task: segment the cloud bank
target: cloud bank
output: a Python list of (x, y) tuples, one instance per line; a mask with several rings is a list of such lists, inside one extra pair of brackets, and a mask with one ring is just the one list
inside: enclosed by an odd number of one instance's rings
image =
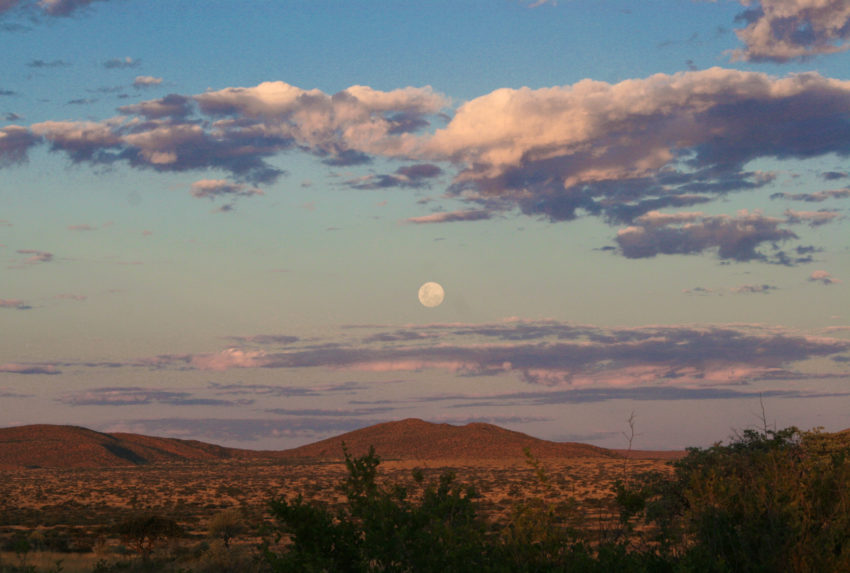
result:
[[(850, 83), (812, 73), (776, 77), (761, 73), (713, 68), (608, 83), (586, 79), (572, 85), (535, 89), (500, 89), (462, 104), (450, 119), (443, 115), (450, 101), (427, 86), (384, 91), (356, 85), (331, 95), (277, 81), (250, 87), (230, 87), (194, 95), (173, 94), (119, 108), (120, 115), (101, 121), (49, 121), (0, 129), (0, 166), (22, 163), (33, 145), (46, 144), (75, 163), (106, 165), (122, 162), (135, 168), (169, 172), (217, 170), (229, 178), (203, 178), (192, 187), (197, 197), (254, 196), (285, 173), (270, 160), (284, 152), (308, 152), (329, 165), (352, 165), (380, 158), (410, 162), (389, 173), (350, 179), (342, 184), (357, 189), (430, 187), (451, 166), (454, 175), (447, 194), (470, 205), (468, 209), (410, 218), (412, 224), (480, 220), (515, 209), (526, 215), (559, 223), (590, 215), (613, 225), (627, 225), (616, 237), (620, 253), (632, 258), (717, 249), (721, 258), (742, 261), (770, 259), (761, 246), (797, 238), (779, 223), (819, 225), (838, 219), (836, 211), (786, 211), (785, 221), (753, 213), (735, 216), (701, 215), (699, 219), (646, 226), (646, 219), (664, 210), (694, 207), (734, 193), (758, 189), (775, 181), (776, 174), (747, 168), (755, 160), (850, 155)], [(846, 197), (846, 189), (808, 194), (776, 194), (772, 197), (816, 201)]]
[[(792, 370), (795, 364), (814, 358), (832, 356), (850, 349), (850, 340), (807, 336), (786, 329), (741, 325), (703, 326), (652, 326), (636, 328), (604, 328), (569, 324), (555, 321), (512, 321), (502, 323), (411, 326), (400, 330), (381, 329), (345, 344), (309, 345), (271, 343), (258, 348), (230, 348), (216, 353), (160, 356), (137, 363), (152, 368), (188, 368), (202, 370), (228, 370), (238, 368), (325, 368), (366, 372), (404, 372), (437, 369), (468, 377), (483, 377), (513, 374), (530, 384), (550, 386), (592, 387), (626, 387), (648, 385), (696, 387), (739, 384), (754, 380), (808, 376)], [(762, 288), (751, 288), (751, 292), (762, 292)]]

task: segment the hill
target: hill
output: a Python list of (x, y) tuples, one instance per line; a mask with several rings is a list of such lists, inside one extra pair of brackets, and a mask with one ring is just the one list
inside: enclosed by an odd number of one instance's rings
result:
[(343, 455), (342, 443), (354, 455), (361, 455), (367, 452), (370, 446), (374, 446), (376, 452), (382, 459), (415, 459), (426, 460), (449, 459), (458, 460), (503, 459), (524, 459), (524, 448), (529, 448), (534, 455), (541, 458), (618, 457), (610, 450), (586, 444), (553, 442), (535, 438), (523, 433), (509, 430), (487, 423), (472, 423), (461, 426), (432, 423), (417, 419), (406, 420), (382, 423), (279, 453), (283, 456), (297, 458), (342, 459)]
[(431, 423), (416, 418), (378, 424), (293, 449), (273, 452), (228, 448), (198, 441), (147, 436), (128, 433), (103, 433), (80, 427), (56, 425), (31, 425), (0, 429), (0, 469), (31, 467), (109, 467), (177, 462), (267, 458), (284, 459), (339, 460), (343, 458), (343, 442), (353, 455), (363, 455), (371, 445), (384, 460), (449, 460), (471, 462), (475, 460), (523, 460), (525, 447), (542, 459), (618, 457), (621, 453), (586, 444), (554, 442), (538, 439), (522, 433), (483, 423), (472, 423), (461, 426)]
[(131, 434), (106, 434), (80, 427), (57, 425), (30, 425), (0, 429), (0, 468), (41, 467), (109, 467), (179, 461), (213, 460), (253, 455), (251, 451), (231, 449), (196, 441), (154, 437)]

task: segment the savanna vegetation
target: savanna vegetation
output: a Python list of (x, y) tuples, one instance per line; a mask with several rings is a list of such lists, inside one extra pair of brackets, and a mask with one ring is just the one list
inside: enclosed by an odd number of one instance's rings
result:
[[(319, 501), (309, 494), (277, 495), (268, 500), (265, 516), (231, 508), (220, 510), (207, 521), (203, 536), (193, 535), (175, 518), (141, 511), (129, 514), (100, 533), (121, 540), (120, 551), (104, 552), (86, 571), (122, 571), (441, 572), (466, 571), (519, 572), (833, 572), (850, 571), (850, 433), (766, 429), (745, 431), (727, 443), (692, 450), (663, 471), (639, 471), (625, 459), (606, 497), (590, 501), (567, 495), (554, 486), (560, 476), (547, 470), (545, 461), (525, 452), (534, 486), (513, 493), (508, 508), (496, 519), (479, 489), (448, 471), (436, 474), (414, 469), (406, 479), (386, 479), (381, 473), (381, 459), (372, 451), (362, 456), (345, 455), (345, 475), (337, 486), (338, 503)], [(36, 563), (33, 556), (50, 543), (61, 549), (61, 541), (21, 530), (4, 542), (0, 571), (82, 571), (69, 556), (86, 543), (67, 541), (65, 552), (53, 551), (50, 563)]]

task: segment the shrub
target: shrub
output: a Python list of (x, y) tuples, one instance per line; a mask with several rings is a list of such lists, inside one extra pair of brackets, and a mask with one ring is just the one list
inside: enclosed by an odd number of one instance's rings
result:
[(128, 545), (145, 560), (149, 558), (155, 547), (168, 540), (177, 537), (182, 534), (182, 530), (174, 520), (157, 514), (140, 514), (127, 519), (119, 524), (116, 528), (116, 532), (121, 536), (123, 542)]
[(278, 524), (278, 541), (282, 535), (288, 537), (290, 543), (283, 553), (275, 553), (267, 541), (263, 551), (267, 561), (275, 571), (459, 571), (482, 570), (485, 558), (485, 523), (477, 517), (474, 501), (477, 495), (473, 488), (457, 484), (453, 474), (445, 473), (435, 482), (425, 484), (421, 472), (414, 472), (414, 479), (422, 489), (418, 501), (413, 501), (406, 488), (400, 485), (380, 486), (376, 480), (379, 458), (372, 448), (364, 457), (354, 458), (345, 451), (345, 461), (349, 474), (342, 487), (349, 503), (335, 512), (324, 506), (307, 502), (300, 496), (289, 502), (281, 497), (271, 501), (270, 509)]
[(624, 523), (639, 515), (654, 528), (650, 541), (658, 550), (687, 570), (751, 572), (796, 571), (849, 571), (850, 566), (850, 443), (847, 436), (822, 434), (818, 431), (802, 432), (794, 427), (782, 430), (746, 431), (729, 445), (716, 444), (708, 449), (690, 448), (687, 456), (675, 463), (674, 476), (667, 478), (658, 474), (646, 475), (628, 487), (618, 483), (617, 496)]

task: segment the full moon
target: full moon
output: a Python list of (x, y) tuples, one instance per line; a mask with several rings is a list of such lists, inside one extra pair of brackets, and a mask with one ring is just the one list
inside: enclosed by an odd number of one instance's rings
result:
[(420, 288), (418, 292), (418, 297), (421, 304), (427, 307), (434, 307), (438, 306), (443, 302), (445, 294), (443, 287), (439, 284), (435, 282), (425, 282)]

